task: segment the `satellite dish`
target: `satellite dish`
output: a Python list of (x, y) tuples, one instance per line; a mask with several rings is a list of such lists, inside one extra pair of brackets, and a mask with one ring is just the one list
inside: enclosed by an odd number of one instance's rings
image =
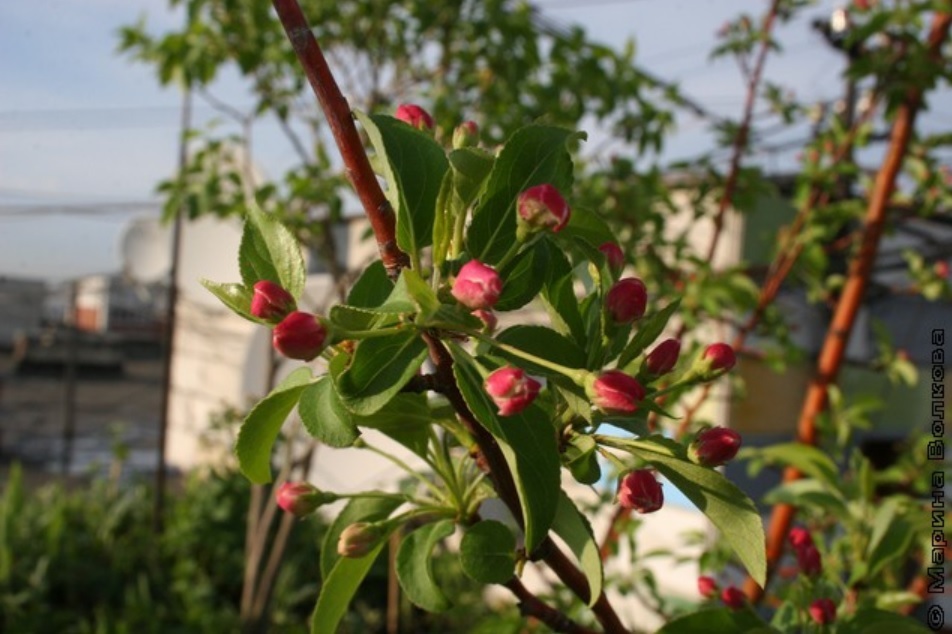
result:
[(161, 224), (157, 218), (149, 217), (141, 217), (132, 219), (120, 238), (120, 253), (124, 275), (138, 283), (149, 283), (159, 281), (169, 274), (171, 262), (171, 233), (169, 228)]

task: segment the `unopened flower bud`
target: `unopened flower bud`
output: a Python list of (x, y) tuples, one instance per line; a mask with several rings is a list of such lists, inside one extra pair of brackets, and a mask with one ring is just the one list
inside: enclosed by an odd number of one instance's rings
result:
[(385, 532), (381, 525), (364, 522), (358, 522), (349, 525), (342, 531), (338, 540), (337, 551), (342, 557), (353, 558), (363, 557), (373, 550), (384, 536)]
[(518, 227), (517, 235), (521, 241), (530, 233), (548, 228), (554, 233), (559, 231), (568, 223), (570, 216), (570, 209), (566, 201), (555, 187), (549, 184), (541, 184), (523, 191), (517, 199)]
[(731, 346), (725, 343), (716, 343), (708, 346), (694, 364), (689, 372), (689, 376), (705, 381), (711, 381), (728, 372), (736, 364), (736, 356)]
[(607, 414), (629, 414), (636, 411), (641, 400), (645, 397), (646, 391), (636, 379), (619, 370), (607, 370), (597, 375), (590, 375), (585, 385), (586, 394), (593, 405)]
[(599, 246), (599, 251), (604, 255), (610, 267), (616, 274), (624, 268), (625, 262), (624, 254), (620, 246), (614, 242), (606, 242)]
[(704, 598), (709, 599), (715, 597), (718, 592), (718, 585), (712, 577), (701, 575), (697, 580), (699, 594)]
[(723, 465), (735, 457), (742, 444), (742, 436), (734, 430), (722, 427), (710, 427), (699, 432), (688, 449), (688, 455), (692, 461), (703, 466), (716, 467)]
[(471, 309), (488, 309), (495, 305), (498, 300), (503, 288), (502, 280), (494, 269), (476, 260), (470, 260), (460, 270), (454, 282), (451, 293), (461, 303)]
[(663, 504), (663, 496), (662, 485), (655, 476), (651, 469), (637, 469), (624, 475), (620, 481), (617, 496), (617, 500), (622, 508), (634, 510), (643, 514), (649, 513), (659, 510)]
[(434, 125), (433, 119), (428, 112), (419, 106), (414, 104), (401, 104), (396, 110), (395, 117), (417, 129), (423, 131), (429, 131), (433, 129)]
[(287, 314), (296, 309), (296, 303), (293, 296), (286, 290), (278, 284), (267, 280), (260, 280), (254, 284), (250, 308), (251, 314), (261, 319), (274, 323), (280, 322)]
[(820, 625), (825, 625), (832, 624), (836, 618), (836, 605), (830, 598), (821, 598), (813, 601), (809, 607), (809, 613), (814, 622)]
[(678, 360), (681, 346), (677, 339), (670, 338), (663, 341), (654, 348), (646, 357), (643, 368), (645, 373), (651, 378), (655, 378), (668, 373), (674, 368)]
[(509, 416), (520, 412), (527, 408), (535, 399), (541, 387), (539, 382), (525, 374), (522, 369), (511, 366), (505, 366), (494, 371), (485, 379), (484, 384), (487, 393), (492, 399), (496, 405), (500, 416)]
[(307, 482), (286, 482), (280, 486), (276, 492), (276, 499), (278, 506), (287, 512), (299, 517), (303, 517), (312, 513), (322, 505), (335, 501), (338, 497), (334, 494), (322, 491)]
[(800, 549), (809, 546), (813, 546), (814, 544), (812, 537), (807, 529), (796, 525), (795, 527), (791, 528), (788, 535), (788, 539), (791, 545), (796, 549)]
[(477, 124), (473, 121), (465, 121), (455, 128), (452, 139), (452, 148), (458, 149), (477, 146), (479, 142), (479, 129)]
[(478, 309), (473, 311), (472, 310), (472, 315), (476, 317), (484, 323), (483, 332), (490, 335), (496, 328), (498, 321), (496, 314), (489, 310)]
[(299, 311), (292, 311), (273, 330), (273, 346), (287, 358), (309, 361), (318, 356), (323, 349), (327, 335), (327, 330), (316, 315)]
[(815, 545), (809, 543), (809, 545), (796, 549), (796, 556), (801, 573), (809, 577), (814, 577), (819, 576), (822, 572), (822, 563), (821, 556)]
[(747, 600), (746, 595), (738, 588), (734, 586), (727, 586), (721, 593), (721, 599), (725, 606), (733, 610), (739, 610), (745, 607)]
[(638, 278), (625, 278), (616, 282), (609, 290), (605, 298), (605, 307), (612, 321), (617, 324), (630, 324), (644, 315), (647, 303), (647, 294), (645, 284)]

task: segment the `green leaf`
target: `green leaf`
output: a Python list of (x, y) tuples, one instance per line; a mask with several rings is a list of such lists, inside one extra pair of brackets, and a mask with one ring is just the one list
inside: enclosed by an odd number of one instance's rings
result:
[(382, 304), (392, 292), (394, 285), (387, 275), (385, 268), (380, 260), (376, 260), (365, 268), (348, 293), (346, 303), (351, 306), (359, 308), (374, 308)]
[(597, 443), (590, 435), (576, 434), (570, 437), (563, 455), (563, 461), (576, 480), (582, 484), (593, 485), (601, 479), (601, 470), (597, 457)]
[(423, 526), (406, 536), (402, 542), (396, 556), (396, 572), (401, 586), (412, 603), (430, 612), (442, 612), (450, 608), (451, 604), (433, 577), (433, 562), (432, 553), (437, 544), (454, 533), (454, 523), (448, 519)]
[(758, 634), (777, 633), (775, 629), (771, 628), (752, 611), (748, 608), (736, 611), (724, 608), (705, 609), (670, 621), (655, 633), (658, 634)]
[(442, 180), (449, 166), (444, 150), (430, 135), (416, 129), (392, 117), (383, 115), (365, 115), (355, 110), (355, 115), (364, 127), (375, 150), (385, 179), (388, 185), (386, 194), (397, 216), (396, 236), (398, 247), (412, 255), (417, 255), (421, 249), (431, 244), (436, 203)]
[(549, 261), (549, 246), (547, 240), (541, 240), (530, 248), (521, 253), (500, 271), (500, 276), (505, 282), (502, 292), (497, 303), (494, 308), (498, 311), (508, 311), (515, 310), (524, 306), (537, 296), (544, 283)]
[(253, 202), (247, 209), (247, 215), (239, 251), (239, 266), (244, 284), (250, 289), (258, 280), (268, 280), (278, 283), (298, 300), (303, 292), (306, 274), (300, 246), (293, 234), (274, 216), (263, 211)]
[(303, 390), (311, 383), (312, 378), (311, 369), (301, 366), (290, 374), (249, 412), (243, 422), (238, 434), (236, 450), (240, 470), (248, 479), (257, 484), (268, 483), (271, 479), (271, 454), (272, 448), (285, 421), (296, 405)]
[(476, 360), (457, 345), (451, 343), (449, 347), (454, 360), (454, 373), (465, 401), (476, 418), (497, 440), (514, 478), (523, 514), (526, 550), (531, 553), (547, 534), (555, 515), (560, 489), (560, 464), (555, 430), (546, 413), (537, 405), (532, 405), (521, 413), (505, 417), (497, 417), (495, 405), (483, 389), (483, 382)]
[(515, 539), (511, 531), (502, 523), (492, 520), (484, 520), (468, 528), (463, 535), (460, 546), (460, 560), (463, 571), (468, 576), (478, 582), (503, 584), (513, 577), (515, 564)]
[(305, 388), (300, 397), (298, 411), (305, 429), (315, 438), (330, 446), (340, 448), (352, 446), (360, 435), (350, 412), (346, 409), (334, 390), (331, 377), (325, 376)]
[(837, 467), (830, 457), (818, 448), (800, 443), (792, 442), (760, 448), (743, 450), (742, 457), (749, 457), (759, 460), (763, 460), (770, 464), (780, 463), (786, 466), (794, 467), (809, 477), (814, 478), (824, 483), (834, 490), (842, 492), (839, 473)]
[(561, 238), (565, 237), (581, 239), (593, 246), (598, 247), (607, 242), (618, 242), (615, 234), (602, 217), (590, 210), (573, 208), (568, 224), (556, 237)]
[(338, 561), (344, 559), (337, 553), (337, 545), (341, 534), (345, 528), (356, 522), (376, 522), (387, 518), (402, 504), (402, 500), (391, 497), (365, 497), (350, 499), (333, 521), (329, 527), (322, 543), (320, 557), (321, 578), (327, 580)]
[(372, 330), (396, 325), (400, 320), (400, 314), (394, 313), (382, 312), (378, 309), (359, 308), (343, 304), (339, 304), (331, 307), (328, 318), (332, 327), (331, 332), (333, 333), (335, 328), (343, 332), (355, 332)]
[(636, 369), (626, 367), (639, 356), (661, 334), (670, 318), (677, 309), (680, 303), (680, 299), (676, 299), (661, 310), (640, 322), (636, 333), (619, 355), (617, 366), (627, 372), (632, 372)]
[(311, 634), (325, 634), (336, 631), (341, 620), (347, 612), (350, 603), (380, 552), (388, 542), (384, 538), (377, 546), (362, 558), (339, 558), (323, 583), (311, 620)]
[(694, 464), (688, 460), (684, 447), (678, 443), (661, 437), (639, 440), (618, 440), (624, 448), (652, 465), (698, 507), (720, 531), (724, 540), (728, 543), (754, 580), (764, 586), (766, 574), (765, 539), (761, 516), (753, 502), (738, 488), (717, 471)]
[(355, 414), (368, 415), (378, 411), (392, 399), (417, 371), (427, 355), (426, 344), (415, 330), (409, 329), (407, 331), (383, 337), (372, 338), (361, 341), (357, 347), (349, 367), (336, 377), (336, 388), (345, 406)]
[(262, 324), (267, 322), (252, 315), (250, 311), (250, 306), (253, 295), (252, 289), (242, 284), (232, 283), (218, 283), (206, 279), (202, 279), (201, 284), (221, 301), (224, 305), (243, 318)]
[(603, 579), (603, 569), (599, 549), (588, 521), (571, 500), (564, 492), (560, 492), (559, 500), (556, 514), (552, 527), (555, 533), (564, 541), (576, 558), (588, 582), (590, 593), (588, 603), (590, 607), (597, 601), (602, 591)]
[(378, 430), (421, 457), (425, 457), (429, 435), (429, 427), (432, 422), (432, 417), (426, 397), (422, 394), (399, 393), (390, 401), (389, 406), (367, 416), (359, 416), (355, 418), (357, 425)]
[[(586, 354), (570, 340), (551, 329), (543, 326), (526, 325), (509, 327), (497, 335), (497, 340), (548, 361), (570, 368), (585, 368)], [(560, 377), (564, 375), (501, 350), (494, 349), (494, 353), (510, 360), (516, 365), (534, 374)]]
[(515, 132), (497, 157), (482, 193), (467, 233), (467, 251), (476, 259), (489, 265), (499, 262), (516, 240), (516, 201), (519, 194), (530, 187), (546, 183), (551, 184), (565, 194), (572, 185), (572, 161), (565, 145), (571, 140), (584, 137), (583, 133), (574, 133), (566, 129), (542, 125), (529, 125)]
[(879, 574), (883, 567), (900, 556), (904, 559), (916, 533), (915, 527), (908, 519), (898, 514), (898, 500), (894, 498), (889, 498), (878, 508), (873, 523), (873, 531), (868, 548), (866, 561), (868, 565), (868, 578), (874, 579), (879, 578)]
[(454, 228), (458, 220), (467, 210), (480, 190), (493, 165), (494, 157), (487, 152), (474, 148), (462, 148), (451, 151), (448, 156), (451, 168), (444, 176), (438, 199), (433, 231), (433, 262), (435, 268), (441, 268), (444, 262), (452, 240)]
[(771, 491), (764, 497), (763, 502), (770, 505), (781, 504), (789, 504), (800, 507), (807, 506), (822, 508), (839, 517), (846, 517), (849, 513), (846, 503), (837, 491), (830, 491), (828, 487), (817, 480), (809, 479), (784, 483)]
[(924, 634), (931, 631), (915, 619), (891, 612), (877, 609), (861, 609), (850, 619), (837, 625), (837, 634)]
[(574, 292), (574, 281), (570, 268), (568, 273), (553, 281), (549, 281), (544, 288), (542, 297), (554, 327), (563, 335), (571, 335), (578, 346), (585, 349), (588, 340), (585, 325), (581, 315), (579, 303)]

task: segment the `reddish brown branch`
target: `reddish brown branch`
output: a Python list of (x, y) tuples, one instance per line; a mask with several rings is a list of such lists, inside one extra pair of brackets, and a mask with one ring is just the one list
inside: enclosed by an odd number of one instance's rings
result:
[(518, 578), (514, 577), (504, 585), (516, 596), (519, 601), (521, 615), (536, 619), (556, 632), (561, 632), (565, 634), (597, 634), (595, 630), (579, 625), (562, 612), (550, 606), (542, 601), (525, 587)]
[(368, 159), (355, 126), (349, 105), (341, 93), (297, 0), (273, 0), (273, 5), (325, 115), (344, 162), (348, 176), (359, 198), (373, 229), (382, 261), (390, 277), (396, 279), (401, 269), (409, 266), (409, 258), (398, 248), (395, 236), (395, 216), (392, 208), (383, 193)]
[[(916, 116), (922, 104), (923, 88), (911, 89), (897, 112), (891, 135), (890, 146), (874, 183), (864, 223), (863, 235), (859, 250), (851, 265), (846, 282), (838, 302), (817, 363), (816, 373), (807, 390), (797, 427), (799, 442), (814, 445), (817, 440), (816, 418), (826, 409), (829, 387), (835, 383), (849, 337), (862, 301), (875, 259), (884, 225), (887, 206), (895, 188), (897, 178), (913, 132)], [(796, 511), (793, 506), (781, 504), (774, 507), (767, 533), (768, 580), (782, 555), (784, 543)], [(941, 47), (947, 38), (952, 17), (950, 13), (936, 13), (928, 38), (928, 50), (933, 61), (938, 62)], [(759, 600), (763, 595), (763, 589), (749, 577), (745, 583), (745, 591), (752, 600)], [(784, 471), (784, 482), (799, 479), (802, 475), (797, 469), (789, 468)]]

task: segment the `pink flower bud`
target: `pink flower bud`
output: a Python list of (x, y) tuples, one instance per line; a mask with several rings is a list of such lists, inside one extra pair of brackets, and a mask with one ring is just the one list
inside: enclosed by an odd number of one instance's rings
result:
[(809, 607), (809, 613), (814, 622), (820, 625), (825, 625), (832, 624), (836, 618), (836, 605), (830, 598), (821, 598), (813, 601)]
[(708, 599), (715, 597), (718, 592), (718, 585), (712, 577), (701, 575), (698, 579), (697, 583), (699, 592), (702, 597)]
[(604, 255), (611, 269), (616, 272), (621, 271), (625, 264), (625, 258), (621, 248), (616, 242), (605, 242), (599, 247), (599, 251)]
[(747, 601), (747, 597), (741, 590), (734, 586), (727, 586), (721, 593), (721, 599), (725, 606), (733, 610), (739, 610), (745, 607)]
[(703, 466), (712, 467), (721, 466), (734, 458), (742, 445), (742, 436), (734, 430), (722, 427), (712, 427), (703, 430), (698, 433), (688, 449), (688, 455), (692, 461)]
[(539, 382), (525, 374), (523, 370), (512, 366), (505, 366), (494, 371), (485, 379), (484, 386), (487, 392), (496, 405), (500, 416), (509, 416), (520, 412), (530, 405), (536, 397), (541, 387)]
[(610, 414), (628, 414), (637, 410), (639, 402), (645, 397), (646, 391), (636, 379), (618, 370), (607, 370), (595, 377), (590, 384), (586, 384), (586, 392), (592, 404), (604, 412)]
[(636, 278), (625, 278), (618, 281), (609, 289), (605, 299), (605, 307), (614, 323), (619, 324), (630, 324), (644, 315), (647, 303), (646, 287), (642, 281)]
[(796, 549), (800, 549), (807, 546), (813, 546), (814, 543), (808, 530), (799, 526), (797, 526), (790, 529), (788, 539), (792, 546)]
[(479, 140), (479, 129), (477, 124), (473, 121), (465, 121), (455, 128), (452, 139), (452, 147), (455, 149), (478, 146)]
[(492, 311), (480, 309), (472, 311), (472, 314), (483, 322), (484, 326), (483, 331), (484, 333), (491, 334), (496, 328), (498, 321), (497, 317)]
[(286, 482), (280, 486), (276, 492), (276, 499), (278, 506), (287, 512), (299, 517), (309, 515), (322, 505), (332, 502), (337, 499), (336, 495), (322, 491), (307, 482)]
[(710, 370), (722, 374), (733, 368), (736, 362), (736, 358), (733, 348), (729, 345), (725, 343), (716, 343), (708, 346), (703, 353), (702, 358), (710, 362)]
[(528, 233), (532, 231), (548, 228), (554, 233), (559, 231), (568, 223), (570, 216), (570, 209), (567, 203), (557, 189), (549, 184), (540, 184), (524, 191), (518, 196), (517, 207), (520, 224), (523, 232)]
[(796, 556), (801, 573), (809, 577), (814, 577), (822, 574), (822, 563), (821, 556), (815, 545), (811, 544), (796, 549)]
[(945, 279), (949, 278), (950, 270), (949, 263), (945, 260), (940, 260), (935, 262), (934, 267), (934, 271), (936, 275), (940, 278)]
[(648, 469), (639, 469), (626, 473), (620, 481), (617, 496), (617, 500), (622, 508), (629, 509), (645, 514), (659, 510), (663, 504), (663, 496), (662, 485), (656, 478), (652, 470)]
[(316, 315), (299, 311), (295, 311), (288, 314), (273, 330), (273, 346), (287, 358), (309, 361), (318, 356), (323, 349), (327, 334), (326, 329)]
[(433, 119), (428, 112), (419, 106), (414, 104), (401, 104), (396, 110), (395, 117), (417, 129), (423, 131), (428, 131), (433, 129), (434, 125)]
[(451, 293), (460, 303), (471, 309), (490, 309), (498, 300), (503, 288), (502, 280), (494, 269), (476, 260), (470, 260), (460, 270), (455, 280)]
[(340, 534), (337, 546), (337, 553), (343, 557), (352, 558), (359, 558), (368, 554), (380, 541), (384, 535), (383, 529), (378, 525), (365, 522), (358, 522), (349, 525)]
[(260, 280), (254, 284), (250, 310), (252, 315), (261, 319), (274, 323), (280, 322), (290, 312), (296, 309), (296, 303), (293, 296), (281, 286), (268, 280)]
[(670, 338), (663, 341), (654, 348), (648, 355), (645, 360), (644, 369), (647, 375), (653, 378), (666, 374), (674, 368), (678, 360), (681, 346), (678, 340)]

